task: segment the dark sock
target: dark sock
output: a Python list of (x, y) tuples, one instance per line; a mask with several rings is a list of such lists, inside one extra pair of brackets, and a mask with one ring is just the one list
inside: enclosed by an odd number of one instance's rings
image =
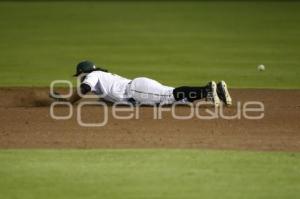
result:
[(181, 99), (186, 99), (190, 102), (194, 102), (193, 101), (202, 99), (206, 97), (207, 95), (207, 86), (203, 87), (195, 87), (181, 86), (183, 87), (178, 87), (173, 90), (173, 95), (176, 101), (183, 100)]

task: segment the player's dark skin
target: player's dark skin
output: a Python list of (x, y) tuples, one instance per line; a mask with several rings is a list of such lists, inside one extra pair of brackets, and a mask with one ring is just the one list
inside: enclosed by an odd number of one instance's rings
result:
[(81, 95), (80, 97), (77, 92), (74, 92), (72, 96), (68, 99), (65, 100), (73, 104), (79, 100), (81, 99)]

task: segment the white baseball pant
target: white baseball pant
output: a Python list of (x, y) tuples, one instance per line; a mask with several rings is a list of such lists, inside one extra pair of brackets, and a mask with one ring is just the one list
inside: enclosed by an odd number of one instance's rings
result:
[(172, 87), (165, 86), (155, 80), (143, 77), (139, 77), (132, 80), (128, 87), (127, 91), (128, 95), (136, 101), (136, 103), (141, 104), (149, 105), (162, 104), (171, 104), (175, 102), (174, 95), (173, 97), (173, 92), (174, 88)]

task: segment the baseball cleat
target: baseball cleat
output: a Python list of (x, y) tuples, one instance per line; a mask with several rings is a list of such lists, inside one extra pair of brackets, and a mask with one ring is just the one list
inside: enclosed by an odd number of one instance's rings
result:
[(208, 86), (208, 91), (206, 99), (208, 101), (212, 101), (215, 107), (219, 107), (220, 103), (220, 100), (217, 93), (217, 85), (214, 81), (210, 81), (212, 82), (209, 82), (207, 88)]
[(230, 106), (232, 105), (232, 99), (230, 95), (228, 90), (227, 85), (225, 82), (226, 81), (222, 81), (218, 83), (217, 86), (217, 93), (219, 97), (225, 104), (225, 105)]

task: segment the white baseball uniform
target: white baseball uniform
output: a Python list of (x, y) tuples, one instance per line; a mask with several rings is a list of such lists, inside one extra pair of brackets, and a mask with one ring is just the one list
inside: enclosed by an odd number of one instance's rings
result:
[(93, 71), (87, 75), (83, 83), (87, 84), (91, 87), (91, 91), (96, 94), (108, 101), (113, 102), (125, 102), (132, 98), (139, 104), (150, 104), (148, 105), (157, 104), (172, 104), (175, 100), (173, 94), (174, 87), (165, 86), (154, 80), (144, 77), (136, 78), (132, 80), (124, 78), (120, 76), (106, 72), (98, 71)]

